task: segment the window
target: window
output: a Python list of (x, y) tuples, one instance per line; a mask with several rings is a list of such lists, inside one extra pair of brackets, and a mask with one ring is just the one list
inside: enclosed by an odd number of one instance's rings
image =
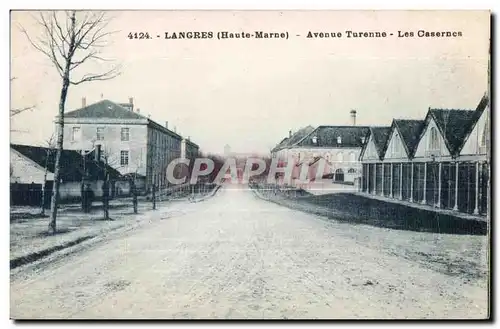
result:
[(399, 154), (400, 152), (400, 141), (399, 134), (396, 133), (394, 136), (396, 137), (393, 139), (392, 148), (392, 154), (395, 155)]
[(337, 144), (341, 144), (342, 142), (341, 136), (338, 136), (337, 139)]
[(490, 122), (486, 121), (481, 138), (480, 145), (482, 147), (486, 147), (487, 141), (489, 142), (489, 123)]
[(356, 160), (356, 156), (354, 152), (352, 152), (349, 154), (349, 158), (350, 162), (355, 162)]
[(349, 174), (355, 174), (356, 173), (356, 169), (352, 168), (349, 168), (348, 171)]
[(339, 162), (343, 162), (343, 154), (342, 152), (338, 152), (337, 155), (337, 161)]
[(429, 147), (430, 150), (438, 150), (439, 148), (438, 137), (437, 133), (437, 129), (434, 127), (433, 126), (430, 130), (430, 134)]
[(120, 154), (120, 162), (121, 166), (127, 166), (129, 163), (129, 151), (121, 151)]
[(80, 131), (81, 133), (80, 127), (73, 127), (72, 130), (71, 141), (76, 141), (80, 140)]
[(335, 172), (334, 181), (339, 182), (345, 181), (344, 180), (344, 174), (343, 170), (339, 168)]
[(124, 141), (129, 141), (129, 128), (121, 128), (121, 140)]
[(104, 127), (98, 127), (96, 130), (96, 138), (99, 142), (100, 141), (104, 140)]

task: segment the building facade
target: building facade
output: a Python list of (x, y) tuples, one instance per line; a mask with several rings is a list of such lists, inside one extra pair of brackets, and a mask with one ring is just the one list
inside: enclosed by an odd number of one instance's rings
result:
[[(45, 205), (49, 206), (54, 177), (56, 149), (27, 145), (11, 144), (10, 148), (11, 162), (10, 166), (11, 198), (11, 204), (22, 204), (41, 205), (42, 190), (45, 189)], [(113, 186), (121, 175), (110, 166), (106, 167), (104, 162), (97, 161), (93, 152), (84, 157), (80, 152), (72, 150), (62, 150), (60, 161), (60, 180), (59, 197), (62, 202), (78, 200), (81, 198), (81, 189), (83, 181), (87, 182), (95, 197), (102, 197), (102, 185), (107, 174)]]
[[(306, 164), (314, 170), (307, 177), (309, 181), (314, 180), (317, 176), (317, 170), (323, 170), (323, 176), (331, 177), (334, 183), (341, 183), (354, 184), (356, 180), (361, 176), (361, 165), (359, 161), (359, 156), (363, 146), (365, 137), (369, 128), (362, 126), (319, 126), (295, 144), (294, 153), (289, 154), (298, 168)], [(324, 169), (314, 167), (320, 162), (321, 158), (325, 164)], [(297, 169), (293, 176), (294, 180), (298, 178), (302, 169)]]
[(117, 169), (123, 175), (133, 175), (137, 178), (142, 179), (146, 190), (150, 190), (153, 185), (159, 188), (167, 187), (169, 183), (166, 176), (166, 168), (172, 160), (181, 156), (182, 136), (168, 129), (168, 123), (163, 126), (134, 110), (133, 98), (127, 103), (117, 103), (107, 100), (103, 100), (87, 106), (82, 100), (82, 108), (66, 113), (64, 119), (64, 148), (75, 150), (91, 150), (100, 144), (104, 156), (112, 167)]
[(489, 123), (489, 99), (484, 95), (475, 110), (435, 109), (430, 108), (424, 120), (394, 120), (385, 146), (379, 144), (380, 153), (374, 154), (376, 147), (372, 131), (368, 142), (364, 147), (360, 158), (363, 165), (363, 176), (361, 190), (366, 193), (397, 199), (443, 209), (448, 209), (478, 215), (486, 215), (488, 208), (489, 160), (487, 147), (490, 138)]

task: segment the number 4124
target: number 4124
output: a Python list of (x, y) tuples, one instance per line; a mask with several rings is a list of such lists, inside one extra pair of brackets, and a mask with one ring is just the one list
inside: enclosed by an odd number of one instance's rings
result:
[(128, 38), (131, 39), (151, 39), (151, 38), (148, 32), (131, 32), (128, 34)]

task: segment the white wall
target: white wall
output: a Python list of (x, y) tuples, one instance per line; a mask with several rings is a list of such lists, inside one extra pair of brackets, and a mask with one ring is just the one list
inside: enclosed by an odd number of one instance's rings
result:
[[(44, 179), (45, 169), (33, 161), (25, 157), (21, 154), (11, 148), (10, 151), (10, 163), (12, 170), (12, 174), (10, 178), (10, 182), (12, 183), (29, 184), (33, 183), (38, 184), (44, 184)], [(53, 180), (53, 173), (49, 172), (47, 174), (47, 180)]]
[(398, 129), (394, 129), (391, 135), (389, 140), (384, 158), (384, 160), (391, 159), (402, 160), (402, 159), (406, 160), (408, 159), (408, 155), (401, 136), (397, 130)]
[[(62, 201), (67, 199), (80, 198), (81, 196), (81, 182), (63, 182), (60, 186), (59, 192), (60, 194), (60, 198)], [(95, 197), (102, 197), (102, 190), (103, 180), (93, 181), (88, 182), (93, 192)]]
[(371, 134), (365, 150), (363, 154), (362, 161), (373, 160), (379, 160), (379, 158), (372, 135)]
[(462, 150), (461, 149), (460, 155), (473, 155), (486, 154), (486, 147), (480, 147), (480, 142), (486, 126), (485, 125), (487, 122), (487, 118), (489, 114), (489, 106), (483, 112), (480, 118), (476, 124), (473, 130), (467, 139)]
[(426, 128), (423, 136), (419, 142), (415, 155), (415, 158), (419, 158), (428, 157), (427, 151), (429, 151), (429, 146), (430, 132), (432, 127), (435, 127), (438, 133), (437, 134), (438, 138), (439, 152), (440, 156), (450, 156), (449, 150), (448, 150), (441, 134), (433, 118), (431, 117), (428, 125)]
[[(109, 165), (117, 170), (122, 174), (138, 171), (136, 172), (142, 175), (146, 175), (147, 136), (147, 126), (142, 124), (141, 125), (126, 123), (88, 123), (71, 122), (65, 123), (64, 132), (64, 148), (73, 150), (92, 149), (94, 144), (100, 144), (103, 152), (109, 155)], [(122, 166), (120, 162), (120, 154), (122, 150), (129, 150), (129, 166)], [(72, 131), (73, 127), (80, 127), (81, 131), (81, 136), (80, 140), (74, 141), (71, 140)], [(100, 141), (96, 141), (96, 135), (97, 127), (104, 127), (104, 140)], [(121, 128), (129, 128), (129, 141), (121, 141)]]

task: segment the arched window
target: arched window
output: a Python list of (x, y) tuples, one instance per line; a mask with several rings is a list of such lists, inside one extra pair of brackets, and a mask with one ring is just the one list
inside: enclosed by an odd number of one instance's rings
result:
[(343, 154), (342, 152), (338, 152), (337, 155), (337, 161), (339, 162), (343, 162)]
[(400, 140), (399, 135), (400, 134), (396, 133), (392, 145), (392, 152), (395, 156), (396, 155), (400, 153)]
[(339, 168), (335, 172), (334, 181), (339, 182), (343, 182), (344, 180), (344, 174), (343, 170)]
[(429, 149), (431, 150), (435, 150), (439, 149), (438, 137), (437, 130), (435, 127), (432, 127), (430, 131)]
[(355, 174), (356, 173), (356, 169), (354, 168), (349, 168), (348, 171), (349, 174)]
[(486, 121), (481, 138), (480, 142), (480, 146), (483, 147), (485, 147), (487, 143), (489, 135), (489, 123), (490, 122)]

